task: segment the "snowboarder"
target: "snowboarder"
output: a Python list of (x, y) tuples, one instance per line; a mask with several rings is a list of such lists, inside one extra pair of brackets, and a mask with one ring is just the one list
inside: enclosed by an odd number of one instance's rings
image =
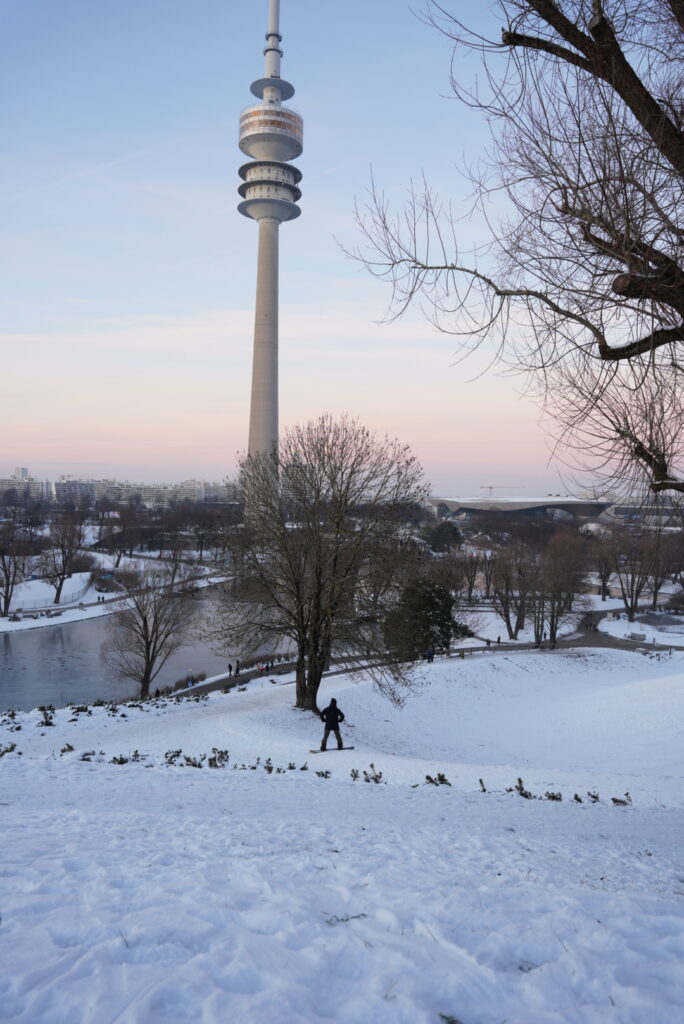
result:
[(326, 751), (328, 738), (331, 731), (334, 733), (337, 740), (338, 749), (343, 749), (343, 743), (338, 725), (343, 721), (345, 716), (341, 710), (337, 707), (336, 700), (332, 698), (329, 706), (320, 713), (320, 718), (325, 724), (324, 733), (320, 749), (322, 751)]

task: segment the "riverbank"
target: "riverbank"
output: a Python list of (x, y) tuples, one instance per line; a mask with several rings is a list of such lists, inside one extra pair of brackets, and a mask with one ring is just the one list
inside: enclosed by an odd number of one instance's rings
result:
[[(15, 615), (19, 618), (0, 618), (0, 634), (57, 626), (113, 614), (123, 609), (126, 599), (117, 594), (107, 592), (94, 595), (92, 589), (77, 602), (55, 605), (39, 610), (25, 610), (20, 607)], [(218, 585), (226, 578), (221, 574), (207, 568), (205, 575), (183, 579), (182, 586), (198, 590)]]

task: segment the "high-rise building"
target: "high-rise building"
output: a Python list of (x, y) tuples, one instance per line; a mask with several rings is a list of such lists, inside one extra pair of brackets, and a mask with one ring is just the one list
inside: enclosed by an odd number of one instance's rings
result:
[(253, 159), (238, 170), (244, 183), (237, 189), (242, 199), (238, 209), (242, 214), (256, 220), (259, 226), (258, 259), (250, 417), (248, 451), (250, 455), (275, 452), (278, 445), (278, 264), (280, 223), (296, 218), (301, 213), (297, 203), (301, 195), (298, 185), (302, 174), (288, 162), (302, 153), (303, 126), (302, 117), (294, 110), (282, 104), (294, 95), (294, 87), (280, 77), (281, 39), (279, 28), (280, 0), (269, 0), (268, 27), (266, 38), (264, 77), (252, 83), (251, 90), (262, 102), (243, 109), (240, 119), (240, 150)]

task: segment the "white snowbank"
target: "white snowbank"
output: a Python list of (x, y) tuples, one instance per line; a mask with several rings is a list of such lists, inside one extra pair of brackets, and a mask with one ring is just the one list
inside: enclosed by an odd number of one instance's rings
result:
[[(54, 602), (55, 588), (44, 579), (37, 579), (18, 584), (15, 589), (11, 606), (11, 610), (20, 609), (28, 610), (50, 608)], [(90, 579), (90, 572), (75, 573), (65, 580), (60, 601), (61, 605), (68, 604), (80, 598)]]
[(603, 618), (599, 624), (599, 630), (609, 635), (620, 638), (629, 638), (631, 634), (639, 634), (643, 635), (645, 643), (684, 648), (684, 616), (675, 616), (666, 612), (638, 614), (635, 622), (629, 622), (626, 615), (622, 613), (616, 613), (617, 617), (611, 619)]

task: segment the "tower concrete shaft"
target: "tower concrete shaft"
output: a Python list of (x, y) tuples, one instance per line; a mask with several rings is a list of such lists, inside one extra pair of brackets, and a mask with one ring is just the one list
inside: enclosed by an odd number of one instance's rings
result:
[(287, 162), (302, 154), (303, 121), (296, 111), (282, 104), (294, 94), (294, 87), (280, 77), (281, 39), (279, 28), (280, 0), (269, 0), (268, 28), (266, 39), (264, 77), (252, 83), (251, 92), (262, 101), (243, 110), (240, 119), (240, 150), (253, 159), (238, 170), (243, 181), (238, 190), (242, 200), (238, 206), (239, 212), (259, 222), (259, 244), (249, 440), (248, 454), (274, 453), (278, 446), (278, 297), (279, 227), (282, 222), (294, 219), (301, 213), (297, 203), (301, 195), (298, 185), (301, 173)]
[(277, 450), (278, 442), (278, 299), (279, 221), (275, 218), (266, 217), (259, 220), (258, 260), (250, 417), (248, 450), (250, 455)]

